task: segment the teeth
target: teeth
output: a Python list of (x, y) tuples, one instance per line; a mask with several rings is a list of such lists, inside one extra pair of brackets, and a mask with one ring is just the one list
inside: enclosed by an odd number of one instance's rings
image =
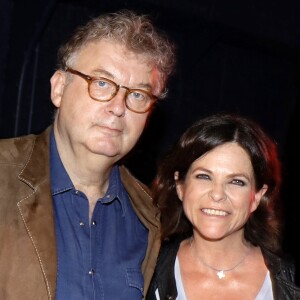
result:
[(225, 216), (229, 214), (224, 211), (217, 210), (213, 209), (202, 209), (202, 211), (206, 214), (210, 215)]

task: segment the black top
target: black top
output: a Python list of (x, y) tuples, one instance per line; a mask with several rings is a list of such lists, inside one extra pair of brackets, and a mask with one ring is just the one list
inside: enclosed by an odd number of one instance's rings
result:
[[(176, 238), (168, 242), (164, 242), (161, 249), (158, 259), (154, 275), (151, 282), (146, 298), (146, 300), (156, 300), (155, 291), (158, 289), (160, 300), (169, 300), (176, 299), (177, 295), (177, 291), (174, 270), (175, 261), (180, 243), (184, 238)], [(262, 249), (262, 251), (267, 268), (269, 269), (273, 292), (274, 300), (300, 300), (300, 288), (295, 285), (295, 267), (291, 262), (287, 261), (268, 251)]]

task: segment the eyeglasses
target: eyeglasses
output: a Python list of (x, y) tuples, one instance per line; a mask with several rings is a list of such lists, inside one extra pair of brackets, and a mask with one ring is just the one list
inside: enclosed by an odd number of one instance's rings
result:
[(113, 81), (104, 77), (93, 77), (82, 73), (76, 70), (70, 68), (66, 68), (66, 71), (79, 76), (83, 78), (88, 84), (88, 90), (90, 97), (94, 100), (101, 102), (107, 102), (111, 100), (118, 92), (120, 88), (126, 89), (125, 100), (125, 104), (128, 109), (136, 113), (145, 113), (150, 110), (152, 106), (156, 103), (158, 97), (157, 97), (146, 91), (141, 89), (131, 89), (125, 86), (117, 84)]

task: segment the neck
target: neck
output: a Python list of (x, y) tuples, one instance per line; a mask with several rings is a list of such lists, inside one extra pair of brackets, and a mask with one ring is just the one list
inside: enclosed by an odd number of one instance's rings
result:
[[(246, 245), (243, 247), (242, 254), (237, 256), (235, 254), (234, 259), (230, 259), (228, 263), (225, 264), (223, 258), (219, 260), (220, 264), (215, 264), (218, 260), (214, 259), (212, 264), (211, 264), (198, 254), (200, 252), (198, 252), (194, 242), (194, 238), (192, 236), (189, 241), (190, 247), (190, 249), (192, 256), (204, 266), (216, 272), (217, 277), (220, 279), (224, 278), (226, 273), (234, 270), (241, 266), (245, 261), (250, 252), (250, 248)], [(236, 257), (240, 257), (237, 260)]]

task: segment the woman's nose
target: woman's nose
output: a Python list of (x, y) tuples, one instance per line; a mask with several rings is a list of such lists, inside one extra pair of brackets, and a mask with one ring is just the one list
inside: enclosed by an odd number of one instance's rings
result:
[(228, 199), (227, 198), (227, 196), (222, 185), (220, 184), (214, 184), (209, 192), (209, 196), (212, 200), (216, 201), (220, 201)]

